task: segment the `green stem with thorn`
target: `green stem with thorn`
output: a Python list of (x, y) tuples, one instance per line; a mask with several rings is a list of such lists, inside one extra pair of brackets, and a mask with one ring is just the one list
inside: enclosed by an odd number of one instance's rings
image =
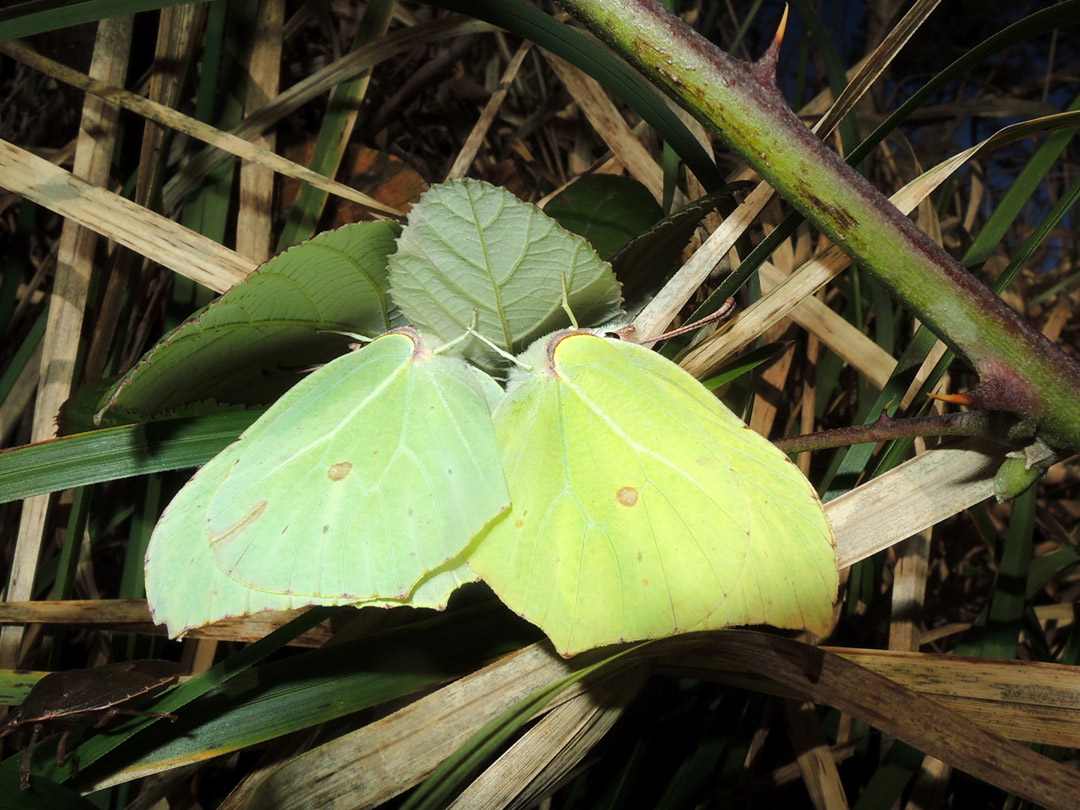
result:
[(881, 281), (936, 334), (970, 364), (981, 378), (978, 388), (970, 394), (974, 406), (1020, 415), (1027, 431), (1060, 448), (1080, 451), (1080, 367), (975, 278), (821, 141), (796, 117), (774, 84), (780, 37), (758, 62), (748, 65), (715, 47), (654, 0), (559, 0), (560, 4), (719, 137), (835, 243)]

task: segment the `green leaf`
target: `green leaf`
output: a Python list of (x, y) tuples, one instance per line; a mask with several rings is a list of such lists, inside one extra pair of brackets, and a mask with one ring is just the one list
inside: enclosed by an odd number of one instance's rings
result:
[(651, 227), (664, 217), (664, 212), (645, 186), (638, 181), (628, 177), (602, 174), (582, 176), (549, 201), (543, 212), (554, 218), (565, 228), (586, 238), (593, 246), (602, 259), (609, 261), (631, 240)]
[(1008, 529), (1000, 552), (997, 578), (988, 609), (965, 634), (956, 648), (956, 654), (962, 655), (1007, 659), (1017, 658), (1017, 648), (1023, 628), (1023, 618), (1027, 605), (1027, 585), (1031, 560), (1036, 508), (1036, 489), (1030, 489), (1013, 499)]
[(267, 405), (295, 384), (312, 366), (329, 360), (345, 351), (348, 338), (340, 333), (381, 334), (401, 322), (387, 298), (386, 256), (391, 252), (399, 226), (388, 222), (355, 223), (320, 235), (271, 259), (247, 279), (174, 329), (117, 383), (101, 407), (147, 418), (207, 400), (234, 405)]
[(470, 539), (509, 504), (489, 413), (499, 385), (479, 376), (460, 359), (431, 353), (412, 329), (389, 334), (317, 370), (281, 398), (233, 444), (198, 472), (165, 511), (152, 536), (146, 562), (147, 595), (155, 620), (166, 624), (172, 636), (225, 617), (262, 610), (353, 603), (442, 607), (456, 586), (475, 578), (457, 558)]
[(762, 623), (828, 634), (838, 582), (833, 533), (814, 489), (785, 454), (753, 432), (680, 367), (637, 344), (615, 341), (586, 332), (562, 332), (539, 341), (520, 358), (533, 372), (517, 377), (493, 417), (512, 501), (511, 511), (492, 523), (469, 551), (468, 562), (510, 608), (541, 627), (564, 656), (615, 642), (663, 637), (683, 631)]
[[(411, 210), (396, 251), (389, 259), (392, 298), (415, 327), (449, 341), (460, 338), (478, 317), (478, 331), (506, 352), (519, 351), (539, 335), (570, 324), (562, 305), (564, 278), (570, 307), (581, 323), (600, 324), (620, 313), (621, 295), (611, 268), (582, 237), (567, 231), (533, 205), (523, 202), (504, 189), (467, 178), (431, 188)], [(491, 349), (472, 337), (464, 345), (463, 354), (488, 368), (499, 365)]]
[(727, 213), (734, 208), (734, 192), (751, 184), (742, 181), (729, 184), (687, 205), (648, 228), (642, 229), (611, 259), (616, 275), (623, 286), (624, 296), (632, 303), (646, 295), (651, 296), (682, 264), (682, 253), (702, 219), (708, 214), (719, 209)]

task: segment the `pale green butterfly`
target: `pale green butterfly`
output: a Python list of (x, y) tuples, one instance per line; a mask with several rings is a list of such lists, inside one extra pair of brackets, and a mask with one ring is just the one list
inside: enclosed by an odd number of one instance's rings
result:
[(171, 636), (223, 618), (265, 610), (352, 603), (441, 607), (457, 585), (475, 578), (457, 557), (471, 538), (510, 504), (489, 414), (502, 392), (498, 384), (460, 359), (431, 352), (413, 329), (398, 329), (318, 369), (287, 392), (232, 444), (198, 471), (167, 508), (153, 533), (146, 557), (147, 596), (156, 621), (166, 623)]
[(493, 417), (512, 502), (511, 509), (493, 522), (468, 551), (468, 563), (508, 606), (543, 629), (564, 656), (615, 642), (664, 637), (683, 631), (759, 623), (828, 633), (838, 582), (833, 532), (813, 487), (786, 456), (744, 424), (696, 380), (673, 363), (643, 347), (582, 331), (563, 331), (537, 341), (520, 358), (532, 373), (517, 372)]

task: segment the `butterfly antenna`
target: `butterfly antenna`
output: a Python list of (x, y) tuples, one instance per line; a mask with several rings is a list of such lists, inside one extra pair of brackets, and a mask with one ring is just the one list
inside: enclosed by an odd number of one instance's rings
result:
[(464, 332), (459, 336), (443, 344), (437, 348), (432, 350), (433, 354), (441, 354), (450, 350), (463, 342), (472, 336), (481, 337), (477, 331), (479, 323), (479, 310), (473, 307), (473, 316), (471, 325), (466, 327)]
[(669, 339), (700, 328), (711, 323), (724, 319), (733, 312), (735, 305), (735, 300), (729, 297), (721, 307), (716, 311), (699, 320), (667, 332), (638, 341), (642, 343), (651, 343)]
[(565, 273), (560, 273), (561, 291), (561, 306), (568, 316), (573, 328), (578, 330), (579, 324), (573, 313), (569, 303), (569, 294), (567, 282)]
[(478, 318), (478, 310), (474, 309), (474, 315), (473, 324), (466, 328), (466, 332), (462, 337), (452, 342), (456, 343), (470, 335), (481, 341), (502, 357), (527, 371), (531, 371), (532, 368), (522, 363), (512, 354), (504, 350), (478, 331), (477, 332)]
[(347, 346), (351, 350), (355, 350), (360, 348), (365, 344), (369, 343), (375, 340), (377, 336), (374, 337), (352, 332), (342, 330), (324, 329), (319, 329), (315, 331), (319, 334), (335, 334), (350, 338), (354, 341)]

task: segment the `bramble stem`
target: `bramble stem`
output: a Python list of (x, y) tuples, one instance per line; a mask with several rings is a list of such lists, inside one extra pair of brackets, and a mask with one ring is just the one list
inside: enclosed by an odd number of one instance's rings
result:
[(778, 42), (752, 66), (730, 56), (704, 39), (654, 0), (558, 0), (565, 8), (719, 137), (836, 244), (886, 285), (898, 298), (980, 374), (980, 386), (971, 394), (977, 407), (1018, 413), (1049, 445), (1080, 451), (1080, 367), (983, 285), (802, 124), (777, 89), (774, 76)]
[(1001, 419), (986, 411), (963, 412), (965, 413), (942, 414), (904, 419), (891, 419), (885, 416), (872, 424), (858, 425), (776, 440), (772, 443), (786, 453), (790, 454), (848, 446), (868, 442), (880, 442), (894, 439), (933, 436), (941, 437), (976, 436), (1002, 440), (1006, 431)]

